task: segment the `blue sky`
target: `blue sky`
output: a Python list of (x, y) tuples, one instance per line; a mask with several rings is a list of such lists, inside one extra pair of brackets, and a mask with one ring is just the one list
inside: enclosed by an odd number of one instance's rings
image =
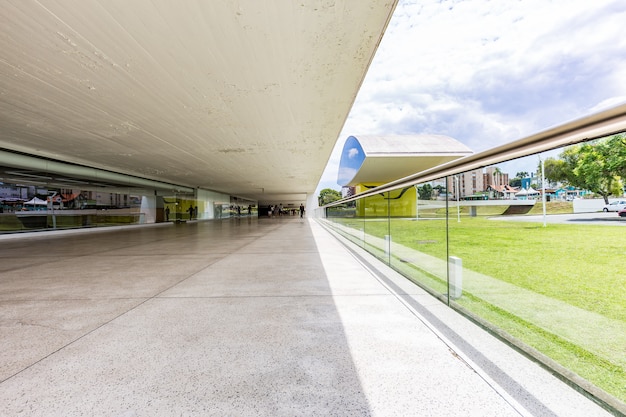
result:
[[(626, 101), (626, 0), (455, 0), (401, 0), (397, 7), (343, 129), (318, 187), (340, 189), (336, 182), (340, 155), (344, 142), (350, 135), (383, 134), (443, 134), (457, 139), (476, 152), (495, 147)], [(517, 170), (534, 171), (532, 166)]]

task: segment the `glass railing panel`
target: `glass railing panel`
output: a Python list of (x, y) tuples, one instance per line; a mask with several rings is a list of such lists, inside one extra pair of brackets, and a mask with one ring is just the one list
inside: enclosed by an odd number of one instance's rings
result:
[(327, 224), (344, 237), (361, 247), (364, 247), (364, 239), (363, 235), (364, 227), (364, 218), (356, 215), (356, 202), (349, 202), (341, 205), (329, 207), (325, 209), (325, 219)]
[(380, 193), (357, 201), (356, 210), (357, 215), (363, 216), (364, 222), (364, 230), (363, 232), (364, 244), (363, 248), (385, 263), (389, 263), (389, 193)]
[(42, 229), (47, 227), (47, 217), (42, 213), (38, 213), (33, 211), (25, 213), (11, 205), (5, 205), (5, 206), (0, 213), (0, 233), (10, 233), (31, 230)]
[(573, 372), (621, 401), (626, 401), (626, 281), (623, 274), (623, 255), (626, 244), (626, 141), (622, 135), (501, 163), (497, 165), (451, 175), (439, 180), (365, 197), (355, 202), (353, 220), (338, 214), (333, 222), (349, 226), (352, 236), (362, 233), (363, 247), (411, 280), (447, 302), (530, 352), (539, 351), (537, 358), (549, 365), (551, 360), (567, 369), (563, 374), (566, 379)]
[[(541, 178), (541, 161), (538, 156), (531, 156), (473, 172), (462, 173), (453, 179), (459, 189), (451, 194), (456, 201), (450, 201), (449, 236), (450, 274), (451, 287), (459, 290), (450, 294), (455, 303), (579, 375), (623, 401), (626, 397), (626, 281), (623, 274), (623, 255), (626, 244), (626, 218), (622, 218), (615, 212), (603, 212), (606, 202), (603, 197), (584, 189)], [(468, 186), (480, 173), (484, 182), (484, 193), (470, 192)], [(620, 189), (608, 201), (619, 201), (624, 195)], [(560, 159), (562, 148), (545, 157)], [(589, 169), (580, 164), (580, 172)], [(545, 205), (543, 196), (545, 184)]]
[(390, 244), (391, 248), (390, 265), (412, 281), (436, 295), (442, 295), (447, 293), (447, 271), (446, 258), (447, 254), (446, 231), (446, 202), (445, 181), (436, 181), (396, 190), (390, 193)]

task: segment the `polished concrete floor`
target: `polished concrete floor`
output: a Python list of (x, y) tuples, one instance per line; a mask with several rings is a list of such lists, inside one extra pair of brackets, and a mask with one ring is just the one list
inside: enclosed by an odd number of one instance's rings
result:
[(190, 223), (0, 236), (0, 416), (482, 416), (605, 416), (607, 412), (536, 365), (366, 255), (343, 245), (315, 221), (295, 217), (236, 219)]

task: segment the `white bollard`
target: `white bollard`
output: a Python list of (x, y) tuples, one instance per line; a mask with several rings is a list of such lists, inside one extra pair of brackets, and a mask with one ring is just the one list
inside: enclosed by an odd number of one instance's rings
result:
[(454, 299), (459, 299), (462, 295), (462, 282), (463, 274), (462, 259), (454, 256), (449, 256), (449, 265), (450, 281), (449, 285), (450, 291), (450, 297)]

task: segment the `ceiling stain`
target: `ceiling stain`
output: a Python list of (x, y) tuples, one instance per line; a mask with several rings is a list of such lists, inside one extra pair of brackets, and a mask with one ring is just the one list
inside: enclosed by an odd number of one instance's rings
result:
[(247, 151), (246, 149), (242, 148), (225, 148), (221, 149), (218, 149), (217, 152), (220, 153), (228, 154), (231, 153), (246, 153)]

